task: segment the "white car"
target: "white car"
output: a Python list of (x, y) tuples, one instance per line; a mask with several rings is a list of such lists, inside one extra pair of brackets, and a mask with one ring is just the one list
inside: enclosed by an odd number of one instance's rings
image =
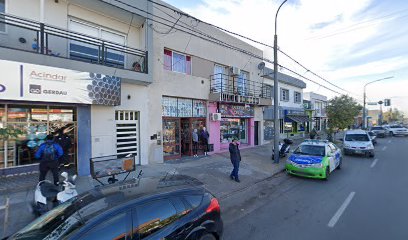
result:
[(392, 125), (394, 126), (390, 126), (389, 129), (390, 135), (395, 136), (395, 135), (399, 135), (408, 136), (408, 129), (405, 128), (401, 126), (397, 125)]
[(374, 146), (369, 135), (366, 131), (362, 130), (350, 130), (345, 132), (343, 140), (343, 149), (344, 155), (361, 154), (371, 157), (371, 158), (375, 156), (374, 150)]

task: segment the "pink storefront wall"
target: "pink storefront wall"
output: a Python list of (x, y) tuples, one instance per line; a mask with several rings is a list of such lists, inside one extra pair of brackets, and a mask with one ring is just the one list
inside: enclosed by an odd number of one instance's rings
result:
[[(214, 151), (215, 153), (220, 152), (224, 152), (228, 149), (229, 143), (221, 143), (220, 140), (220, 121), (211, 121), (211, 119), (209, 119), (209, 121), (207, 125), (210, 135), (210, 144), (214, 144)], [(240, 148), (253, 147), (255, 142), (254, 139), (254, 118), (249, 118), (248, 121), (248, 134), (249, 138), (248, 140), (248, 144), (242, 144), (241, 143)], [(217, 111), (217, 104), (215, 103), (209, 103), (208, 106), (208, 112), (209, 114), (218, 112)]]

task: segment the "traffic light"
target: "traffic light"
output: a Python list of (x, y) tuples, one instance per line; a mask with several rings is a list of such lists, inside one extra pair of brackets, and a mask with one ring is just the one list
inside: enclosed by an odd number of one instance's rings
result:
[(384, 106), (391, 106), (391, 104), (390, 99), (384, 99)]

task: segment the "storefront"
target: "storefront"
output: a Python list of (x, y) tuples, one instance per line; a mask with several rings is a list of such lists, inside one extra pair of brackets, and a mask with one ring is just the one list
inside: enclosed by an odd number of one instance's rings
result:
[(214, 142), (215, 150), (220, 150), (228, 148), (229, 144), (233, 138), (237, 138), (243, 146), (254, 145), (254, 107), (250, 105), (243, 105), (223, 103), (218, 103), (218, 111), (221, 115), (221, 119), (210, 123), (210, 135), (214, 135), (216, 137), (211, 138)]
[[(37, 170), (38, 160), (34, 158), (35, 153), (48, 134), (54, 135), (57, 142), (59, 134), (65, 133), (69, 139), (66, 149), (68, 162), (75, 166), (79, 173), (82, 165), (85, 169), (89, 169), (89, 160), (91, 156), (91, 128), (90, 124), (91, 114), (90, 105), (95, 104), (113, 106), (120, 105), (121, 79), (100, 74), (96, 74), (31, 64), (0, 60), (0, 69), (4, 75), (1, 85), (0, 98), (0, 175)], [(82, 174), (90, 174), (85, 172)]]
[[(193, 155), (192, 133), (196, 128), (199, 134), (206, 125), (207, 107), (207, 102), (204, 100), (180, 98), (163, 96), (162, 101), (163, 135), (163, 148), (164, 160), (177, 159), (183, 156), (189, 156)], [(199, 143), (199, 148), (198, 153), (203, 154), (203, 145)]]
[(310, 120), (307, 114), (305, 114), (304, 109), (284, 109), (283, 112), (284, 119), (281, 119), (281, 133), (283, 133), (287, 135), (302, 134), (305, 132), (305, 127), (308, 123)]

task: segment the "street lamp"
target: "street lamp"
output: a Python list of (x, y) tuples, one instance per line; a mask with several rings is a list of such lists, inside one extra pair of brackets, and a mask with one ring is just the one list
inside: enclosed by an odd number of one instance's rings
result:
[(365, 108), (366, 104), (366, 86), (372, 83), (384, 80), (393, 78), (393, 76), (388, 77), (384, 78), (383, 78), (372, 81), (365, 84), (364, 86), (363, 109), (363, 129), (366, 129), (367, 125), (366, 120), (366, 106)]
[(278, 109), (279, 110), (278, 106), (279, 104), (279, 100), (278, 96), (279, 92), (277, 74), (278, 70), (277, 49), (278, 48), (277, 39), (277, 18), (279, 11), (282, 6), (287, 0), (284, 0), (280, 5), (276, 13), (275, 20), (275, 25), (274, 46), (274, 151), (273, 156), (274, 154), (274, 161), (275, 163), (279, 163), (279, 117), (278, 119), (279, 113)]

